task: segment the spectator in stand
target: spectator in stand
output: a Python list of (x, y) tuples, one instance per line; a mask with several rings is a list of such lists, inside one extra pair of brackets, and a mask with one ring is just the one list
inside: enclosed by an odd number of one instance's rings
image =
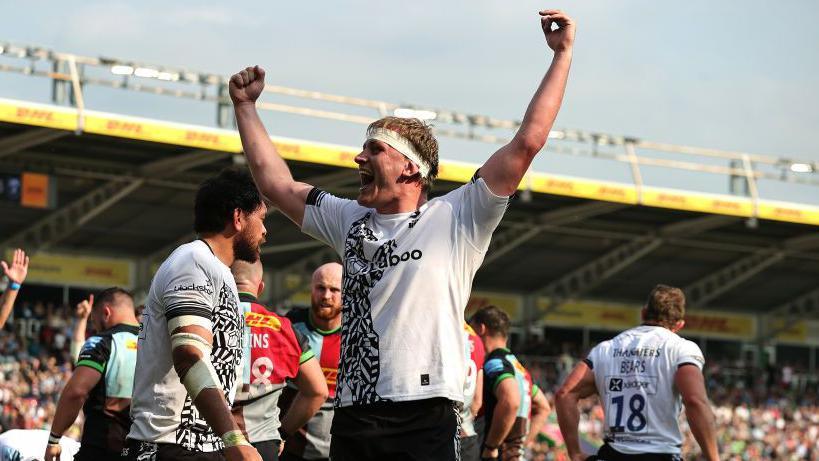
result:
[(76, 363), (82, 347), (86, 340), (87, 322), (91, 312), (94, 301), (94, 296), (92, 293), (88, 299), (83, 300), (76, 306), (75, 315), (76, 319), (70, 346), (72, 363)]
[(5, 261), (0, 261), (5, 276), (8, 280), (7, 286), (0, 299), (0, 329), (4, 326), (11, 312), (19, 290), (26, 277), (29, 264), (29, 258), (21, 248), (14, 251), (11, 263), (10, 265)]

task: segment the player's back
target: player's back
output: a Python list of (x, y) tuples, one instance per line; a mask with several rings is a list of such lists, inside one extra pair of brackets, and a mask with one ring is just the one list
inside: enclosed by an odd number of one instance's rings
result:
[(681, 398), (674, 386), (674, 377), (679, 366), (690, 364), (702, 368), (704, 360), (698, 346), (663, 327), (643, 325), (627, 330), (611, 340), (600, 343), (589, 354), (587, 362), (594, 372), (596, 385), (605, 411), (605, 422), (606, 442), (617, 451), (628, 454), (649, 453), (679, 454), (682, 442), (678, 421), (681, 408)]

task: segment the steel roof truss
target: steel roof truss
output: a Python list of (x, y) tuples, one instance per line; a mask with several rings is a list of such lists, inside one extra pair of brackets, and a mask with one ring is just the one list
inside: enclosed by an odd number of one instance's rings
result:
[(674, 237), (683, 235), (688, 236), (736, 222), (737, 218), (725, 216), (707, 215), (688, 220), (675, 222), (662, 227), (657, 231), (640, 236), (620, 245), (597, 258), (581, 266), (564, 276), (533, 292), (533, 296), (544, 295), (550, 298), (547, 312), (557, 307), (566, 300), (582, 294), (592, 289), (623, 270), (661, 246), (666, 238)]

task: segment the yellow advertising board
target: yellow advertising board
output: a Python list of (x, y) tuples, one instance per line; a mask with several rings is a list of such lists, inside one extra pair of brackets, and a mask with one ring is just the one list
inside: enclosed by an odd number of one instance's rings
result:
[[(808, 325), (806, 321), (800, 321), (777, 333), (775, 339), (782, 342), (791, 343), (805, 344), (809, 338), (808, 337)], [(776, 319), (772, 320), (769, 328), (773, 330), (778, 330), (785, 326), (785, 320)]]
[(523, 304), (520, 296), (510, 294), (486, 292), (472, 292), (466, 308), (465, 318), (469, 318), (473, 313), (482, 308), (490, 305), (494, 305), (508, 314), (512, 323), (521, 321)]
[[(118, 286), (128, 288), (132, 287), (134, 270), (133, 263), (128, 260), (64, 255), (41, 253), (36, 253), (31, 258), (26, 282), (39, 283), (53, 285), (61, 285), (105, 288), (113, 286)], [(7, 251), (6, 258), (11, 258), (12, 251)]]
[[(575, 301), (566, 303), (548, 312), (540, 314), (540, 323), (547, 325), (621, 331), (637, 325), (641, 323), (641, 312), (639, 307), (619, 304), (588, 301)], [(683, 335), (700, 335), (708, 337), (718, 337), (742, 340), (753, 340), (756, 336), (757, 330), (756, 319), (750, 315), (736, 314), (732, 313), (695, 311), (686, 314), (686, 325), (682, 332)], [(538, 300), (537, 307), (540, 312), (544, 312), (548, 306), (548, 298), (542, 298)]]
[(732, 313), (695, 311), (686, 313), (686, 323), (682, 333), (685, 335), (699, 335), (709, 337), (722, 337), (734, 339), (752, 340), (756, 338), (757, 332), (757, 326), (755, 316)]
[[(589, 302), (577, 301), (563, 304), (545, 314), (541, 314), (541, 323), (548, 325), (583, 328), (587, 327), (596, 329), (617, 330), (622, 330), (630, 328), (639, 324), (640, 316), (640, 311), (632, 306), (595, 302)], [(549, 304), (549, 299), (542, 298), (537, 301), (537, 308), (539, 312), (544, 312)]]
[[(526, 176), (518, 188), (540, 193), (646, 206), (752, 218), (755, 206), (749, 198), (651, 187), (643, 187), (641, 196), (633, 184), (619, 183), (533, 172)], [(239, 153), (242, 149), (237, 131), (112, 114), (86, 110), (82, 115), (82, 131), (101, 135), (169, 144), (218, 151)], [(77, 130), (80, 126), (80, 115), (76, 109), (0, 98), (0, 121), (26, 125), (47, 127), (62, 130)], [(354, 158), (360, 148), (279, 137), (270, 137), (284, 159), (327, 165), (355, 168)], [(805, 204), (759, 200), (756, 215), (761, 219), (799, 223), (819, 226), (819, 207)], [(438, 177), (444, 181), (467, 182), (479, 165), (441, 159)]]
[[(804, 346), (811, 345), (819, 345), (819, 321), (813, 320), (800, 320), (792, 325), (776, 334), (775, 339), (778, 342), (787, 343)], [(777, 330), (784, 326), (785, 320), (776, 319), (771, 322), (770, 328)]]
[(77, 117), (75, 109), (59, 107), (58, 106), (6, 100), (0, 100), (0, 120), (7, 122), (35, 126), (45, 127), (64, 130), (75, 130), (77, 126)]

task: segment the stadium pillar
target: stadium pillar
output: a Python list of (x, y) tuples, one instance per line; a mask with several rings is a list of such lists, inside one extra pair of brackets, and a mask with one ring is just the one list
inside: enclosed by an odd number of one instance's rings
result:
[(229, 85), (224, 83), (219, 86), (218, 94), (217, 115), (217, 124), (220, 128), (231, 129), (235, 128), (235, 119), (232, 104), (229, 97)]
[(136, 261), (135, 265), (136, 279), (134, 283), (133, 295), (135, 303), (141, 303), (147, 297), (147, 293), (153, 276), (151, 268), (153, 261), (148, 258), (141, 258)]
[[(69, 89), (70, 89), (70, 81), (59, 78), (54, 78), (52, 81), (52, 101), (58, 105), (62, 105), (66, 103)], [(55, 60), (52, 65), (53, 75), (68, 75), (69, 71), (65, 61), (61, 60)]]
[(537, 307), (537, 297), (530, 295), (523, 296), (521, 319), (520, 319), (522, 328), (524, 345), (528, 341), (532, 334), (531, 329), (534, 328), (542, 328), (539, 313)]

